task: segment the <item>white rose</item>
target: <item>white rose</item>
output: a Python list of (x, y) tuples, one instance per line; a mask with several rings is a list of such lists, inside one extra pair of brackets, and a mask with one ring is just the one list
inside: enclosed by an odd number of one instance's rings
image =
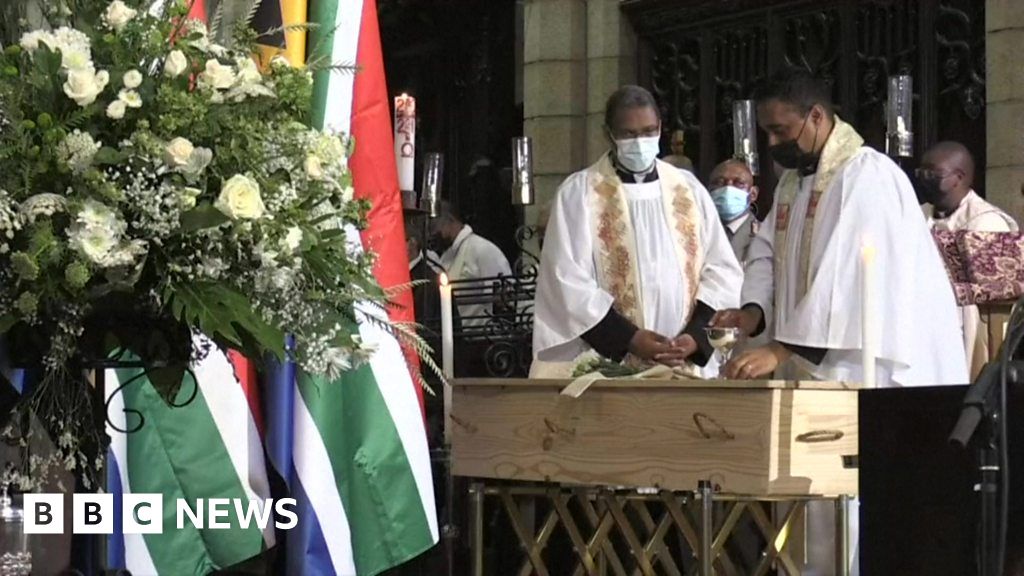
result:
[(128, 22), (136, 16), (137, 11), (129, 7), (120, 0), (114, 0), (108, 7), (103, 16), (104, 21), (108, 26), (116, 31), (122, 30)]
[(123, 79), (124, 87), (128, 89), (134, 89), (139, 87), (143, 80), (142, 74), (137, 70), (130, 70), (124, 74)]
[(215, 89), (228, 89), (235, 83), (235, 73), (231, 66), (222, 65), (217, 59), (211, 59), (206, 62), (204, 72), (200, 74), (200, 82)]
[(180, 137), (176, 137), (165, 147), (165, 162), (172, 167), (179, 167), (188, 165), (189, 162), (195, 149), (193, 144), (187, 139)]
[(95, 72), (91, 69), (83, 69), (79, 70), (70, 70), (63, 88), (66, 95), (82, 107), (92, 104), (105, 87), (109, 80), (109, 74), (105, 71)]
[(308, 155), (305, 160), (304, 167), (308, 177), (313, 180), (321, 180), (324, 176), (322, 165), (319, 158), (314, 155)]
[(259, 183), (242, 174), (237, 174), (223, 184), (219, 197), (213, 206), (232, 219), (257, 219), (264, 213), (265, 209), (260, 193)]
[(116, 120), (123, 118), (126, 112), (127, 107), (124, 101), (118, 100), (114, 100), (106, 107), (106, 115), (110, 118)]
[(295, 252), (300, 246), (303, 236), (301, 228), (294, 226), (289, 228), (286, 235), (282, 240), (281, 244), (283, 248), (290, 252)]
[(164, 74), (170, 77), (176, 77), (185, 72), (188, 67), (188, 61), (184, 54), (181, 50), (172, 50), (167, 57), (164, 66)]
[(350, 185), (342, 190), (342, 198), (343, 202), (347, 203), (351, 202), (354, 198), (354, 189)]
[(142, 106), (143, 102), (138, 92), (131, 90), (121, 90), (117, 99), (123, 102), (129, 107), (134, 108), (139, 108)]

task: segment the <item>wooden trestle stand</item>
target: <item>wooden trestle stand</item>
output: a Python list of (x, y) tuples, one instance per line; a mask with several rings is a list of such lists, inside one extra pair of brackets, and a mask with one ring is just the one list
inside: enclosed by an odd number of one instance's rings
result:
[[(599, 380), (577, 399), (559, 393), (570, 381), (514, 379), (466, 379), (455, 381), (450, 419), (452, 474), (470, 478), (470, 532), (473, 576), (494, 573), (483, 566), (484, 504), (487, 498), (499, 500), (526, 555), (519, 574), (551, 574), (544, 552), (553, 532), (561, 525), (570, 538), (575, 553), (573, 574), (691, 574), (694, 566), (701, 576), (738, 573), (725, 545), (735, 526), (747, 514), (767, 542), (754, 574), (764, 574), (774, 568), (792, 575), (801, 573), (789, 550), (790, 536), (810, 500), (827, 499), (837, 503), (836, 575), (849, 574), (846, 502), (858, 493), (858, 402), (856, 386), (838, 383), (777, 381)], [(536, 532), (532, 521), (524, 521), (519, 500), (540, 499), (551, 508)], [(788, 510), (773, 521), (760, 502), (788, 502)], [(673, 530), (682, 536), (679, 543), (665, 540)], [(687, 559), (671, 551), (687, 549)]]

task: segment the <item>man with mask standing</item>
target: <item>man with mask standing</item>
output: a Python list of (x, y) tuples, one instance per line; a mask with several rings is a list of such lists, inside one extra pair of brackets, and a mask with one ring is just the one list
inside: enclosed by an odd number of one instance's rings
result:
[(759, 229), (759, 224), (751, 209), (757, 199), (759, 190), (754, 184), (752, 173), (744, 162), (736, 159), (729, 159), (716, 166), (712, 172), (709, 181), (711, 196), (723, 224), (731, 245), (738, 260), (743, 266), (747, 262), (748, 250), (752, 239)]
[(642, 364), (653, 363), (680, 366), (690, 363), (704, 367), (712, 353), (703, 330), (715, 311), (737, 305), (742, 274), (706, 190), (692, 174), (657, 160), (661, 123), (653, 96), (640, 86), (624, 86), (611, 95), (605, 109), (605, 129), (613, 148), (592, 166), (569, 177), (558, 189), (546, 228), (535, 301), (532, 377), (568, 377), (581, 354), (593, 352), (617, 361), (629, 355)]
[[(861, 268), (862, 250), (874, 251), (876, 315), (880, 329), (875, 367), (877, 386), (917, 386), (967, 383), (968, 375), (963, 355), (949, 353), (962, 347), (955, 300), (945, 270), (907, 176), (888, 157), (866, 146), (853, 128), (835, 116), (827, 87), (806, 73), (785, 71), (772, 77), (758, 96), (758, 122), (768, 136), (771, 157), (785, 169), (775, 193), (774, 206), (751, 245), (742, 296), (743, 309), (720, 312), (712, 321), (717, 326), (736, 326), (749, 335), (759, 334), (770, 314), (774, 320), (773, 342), (737, 355), (724, 369), (729, 378), (762, 378), (774, 372), (783, 378), (862, 382)], [(830, 574), (834, 547), (827, 536), (811, 540), (810, 565)], [(831, 534), (828, 506), (811, 511), (809, 534)], [(851, 513), (851, 533), (855, 539), (857, 513)]]
[[(441, 202), (439, 209), (438, 216), (431, 221), (431, 247), (441, 253), (441, 263), (451, 281), (460, 281), (490, 279), (500, 276), (511, 276), (511, 267), (503, 252), (492, 242), (474, 233), (472, 228), (464, 222), (448, 202)], [(481, 325), (486, 323), (493, 307), (482, 304), (459, 305), (459, 311), (464, 325)]]
[(774, 206), (751, 246), (742, 297), (744, 308), (718, 314), (715, 324), (739, 326), (747, 334), (758, 334), (767, 314), (775, 312), (775, 343), (737, 356), (726, 369), (729, 376), (755, 379), (769, 374), (784, 363), (802, 377), (861, 382), (860, 267), (863, 247), (876, 251), (878, 316), (882, 329), (876, 371), (879, 386), (904, 386), (966, 383), (967, 375), (962, 356), (947, 354), (950, 349), (959, 348), (959, 328), (953, 291), (908, 178), (888, 157), (866, 146), (853, 128), (834, 115), (828, 91), (822, 83), (802, 72), (785, 72), (770, 79), (758, 99), (758, 121), (768, 135), (772, 158), (786, 169), (776, 190)]
[[(981, 198), (972, 188), (974, 176), (974, 160), (968, 149), (958, 142), (947, 141), (936, 144), (926, 152), (916, 173), (919, 197), (932, 206), (932, 215), (928, 221), (933, 230), (954, 231), (1017, 232), (1018, 227), (1015, 221), (1005, 212)], [(976, 305), (960, 307), (964, 345), (972, 379), (979, 374), (989, 355), (988, 340), (977, 335), (988, 333)]]

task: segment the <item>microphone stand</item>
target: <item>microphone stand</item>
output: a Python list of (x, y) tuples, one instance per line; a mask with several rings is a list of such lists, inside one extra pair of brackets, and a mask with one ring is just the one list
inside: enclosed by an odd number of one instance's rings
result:
[(1005, 557), (1009, 499), (1009, 480), (1007, 434), (1007, 383), (1019, 384), (1024, 381), (1024, 362), (1010, 360), (1024, 337), (1024, 319), (1018, 318), (1023, 298), (1013, 308), (1005, 340), (999, 352), (1000, 362), (989, 362), (965, 395), (962, 411), (949, 439), (952, 444), (966, 448), (973, 438), (978, 461), (979, 481), (975, 488), (979, 495), (978, 560), (979, 576), (1003, 576)]

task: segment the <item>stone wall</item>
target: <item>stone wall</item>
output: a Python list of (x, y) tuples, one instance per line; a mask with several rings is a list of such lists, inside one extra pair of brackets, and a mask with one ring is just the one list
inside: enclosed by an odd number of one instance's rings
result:
[(602, 129), (604, 101), (619, 85), (636, 82), (635, 61), (636, 41), (630, 25), (619, 9), (619, 0), (526, 0), (524, 7), (524, 49), (523, 86), (525, 135), (534, 138), (535, 174), (538, 201), (525, 212), (525, 224), (539, 224), (558, 186), (567, 176), (593, 162), (608, 147)]
[(1019, 223), (1024, 223), (1024, 199), (1021, 194), (1024, 183), (1024, 64), (1020, 57), (1020, 48), (1024, 43), (1024, 4), (1018, 0), (986, 0), (986, 33), (987, 153), (986, 194), (988, 199), (1011, 213)]

